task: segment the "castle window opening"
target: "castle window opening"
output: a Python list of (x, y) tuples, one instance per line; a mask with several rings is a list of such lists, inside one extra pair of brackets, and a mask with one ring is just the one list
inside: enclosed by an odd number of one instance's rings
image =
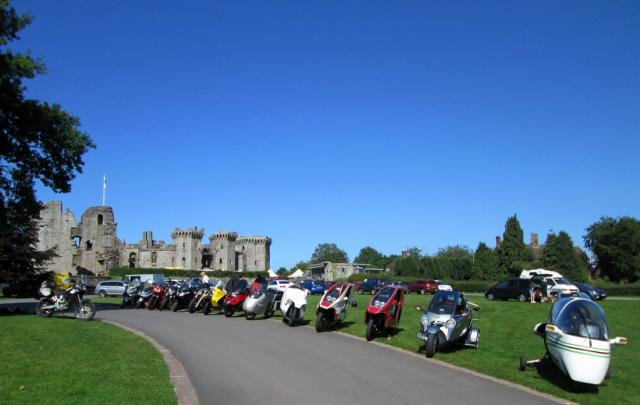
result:
[(79, 248), (81, 245), (81, 237), (79, 236), (75, 236), (72, 238), (74, 242), (74, 246), (77, 248)]
[(243, 244), (242, 248), (243, 252), (245, 250), (245, 246)]
[(87, 251), (91, 251), (92, 249), (92, 243), (91, 241), (87, 241), (86, 244), (86, 249)]
[[(183, 243), (183, 247), (184, 249), (186, 245), (184, 241)], [(184, 259), (183, 258), (183, 260), (184, 260)]]
[(157, 252), (152, 252), (151, 255), (151, 262), (152, 264), (156, 264), (157, 262)]
[(255, 266), (256, 265), (258, 264), (256, 259), (254, 262)]
[(222, 264), (222, 260), (221, 257), (219, 260), (219, 264)]
[(98, 214), (97, 217), (97, 224), (99, 225), (103, 225), (103, 221), (104, 219), (102, 214)]

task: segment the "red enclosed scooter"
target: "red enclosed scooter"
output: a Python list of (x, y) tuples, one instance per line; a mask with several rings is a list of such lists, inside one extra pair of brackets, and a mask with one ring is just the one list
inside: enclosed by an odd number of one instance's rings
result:
[(243, 303), (250, 294), (250, 290), (247, 281), (233, 276), (227, 283), (225, 287), (227, 294), (224, 299), (224, 312), (226, 317), (230, 317), (234, 315), (235, 311), (242, 308)]
[(397, 286), (386, 286), (381, 289), (371, 300), (365, 313), (366, 333), (366, 340), (370, 341), (378, 335), (385, 333), (391, 328), (396, 327), (399, 323), (404, 303), (404, 292), (402, 288)]
[(316, 331), (319, 332), (334, 327), (346, 318), (346, 312), (349, 305), (355, 303), (353, 299), (354, 284), (347, 282), (337, 282), (327, 289), (319, 302), (316, 312)]

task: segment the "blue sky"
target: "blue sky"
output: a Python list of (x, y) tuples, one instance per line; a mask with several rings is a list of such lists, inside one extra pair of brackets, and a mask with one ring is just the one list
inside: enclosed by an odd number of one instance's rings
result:
[(114, 207), (120, 239), (136, 243), (146, 229), (154, 231), (154, 238), (169, 241), (173, 227), (204, 226), (207, 235), (224, 228), (248, 235), (268, 235), (273, 238), (271, 266), (275, 269), (309, 258), (318, 242), (335, 242), (354, 258), (361, 247), (372, 246), (386, 254), (399, 253), (403, 248), (417, 246), (430, 253), (453, 243), (476, 247), (480, 240), (493, 245), (508, 216), (517, 213), (528, 241), (530, 232), (567, 231), (580, 246), (585, 228), (604, 215), (640, 217), (640, 172), (637, 159), (640, 145), (640, 3), (636, 1), (493, 2), (281, 1), (155, 1), (16, 1), (15, 6), (36, 18), (13, 49), (28, 49), (46, 62), (49, 73), (27, 83), (30, 97), (58, 103), (79, 119), (98, 147), (86, 155), (84, 173), (75, 178), (71, 194), (56, 195), (39, 187), (41, 200), (59, 199), (79, 217), (85, 208), (100, 204), (102, 175), (108, 175), (107, 204)]

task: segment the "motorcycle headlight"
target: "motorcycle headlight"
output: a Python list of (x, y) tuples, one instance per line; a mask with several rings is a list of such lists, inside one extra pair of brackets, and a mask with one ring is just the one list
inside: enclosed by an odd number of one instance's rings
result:
[(451, 329), (455, 328), (456, 324), (456, 321), (454, 319), (450, 319), (446, 321), (445, 326), (446, 328)]
[(424, 315), (421, 318), (421, 324), (425, 327), (427, 327), (429, 325), (429, 321), (428, 316)]
[(237, 293), (236, 292), (232, 292), (231, 295), (231, 297), (236, 297), (237, 295)]
[(180, 292), (179, 295), (181, 297), (186, 295), (186, 292)]

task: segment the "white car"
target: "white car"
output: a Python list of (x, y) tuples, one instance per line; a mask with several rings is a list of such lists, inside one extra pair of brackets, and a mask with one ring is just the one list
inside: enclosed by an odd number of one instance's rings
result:
[(274, 280), (270, 281), (268, 286), (267, 289), (278, 290), (283, 291), (292, 283), (288, 280), (280, 279), (276, 280)]
[(576, 293), (579, 291), (578, 287), (573, 284), (567, 280), (563, 278), (559, 277), (547, 277), (543, 280), (547, 283), (547, 293), (549, 296), (554, 295), (564, 294), (569, 295), (572, 293)]
[(437, 286), (437, 290), (444, 291), (453, 291), (452, 286), (445, 283), (444, 281), (440, 280), (435, 280)]

